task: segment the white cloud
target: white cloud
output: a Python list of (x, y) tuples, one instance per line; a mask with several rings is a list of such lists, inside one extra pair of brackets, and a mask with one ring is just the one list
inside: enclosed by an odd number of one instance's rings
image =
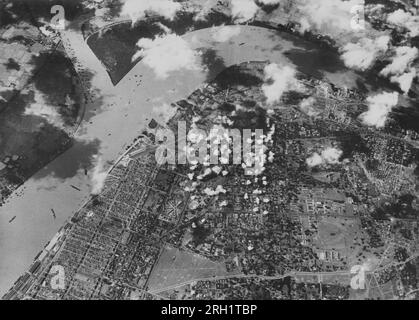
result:
[(231, 9), (233, 18), (235, 18), (236, 22), (241, 23), (246, 22), (254, 18), (259, 8), (254, 1), (255, 0), (231, 0)]
[(56, 107), (48, 104), (41, 93), (37, 91), (34, 91), (34, 98), (35, 102), (30, 104), (25, 108), (24, 115), (31, 115), (40, 117), (44, 119), (49, 123), (59, 128), (64, 128), (64, 125), (62, 117), (58, 112)]
[(185, 70), (199, 70), (200, 66), (198, 60), (198, 53), (191, 48), (188, 43), (181, 37), (174, 34), (167, 34), (169, 35), (159, 36), (153, 40), (144, 38), (138, 41), (137, 46), (142, 49), (133, 56), (133, 61), (141, 57), (143, 63), (152, 68), (158, 78), (166, 79), (170, 73), (184, 69)]
[(369, 126), (374, 126), (378, 128), (384, 127), (388, 115), (391, 111), (393, 107), (397, 105), (398, 101), (398, 95), (397, 91), (392, 93), (383, 93), (368, 97), (367, 100), (369, 107), (368, 111), (364, 112), (360, 117), (363, 123)]
[(125, 0), (124, 4), (121, 11), (121, 15), (129, 15), (133, 23), (137, 22), (145, 17), (146, 12), (152, 12), (160, 15), (168, 19), (172, 19), (176, 16), (177, 11), (181, 9), (181, 4), (170, 0)]
[(236, 36), (238, 36), (241, 32), (241, 27), (239, 26), (223, 26), (219, 27), (214, 27), (212, 30), (212, 37), (215, 41), (220, 42), (225, 42)]
[(349, 43), (345, 45), (342, 49), (342, 53), (341, 57), (347, 67), (356, 69), (364, 71), (372, 66), (372, 65), (379, 56), (380, 55), (385, 53), (388, 49), (390, 37), (385, 35), (373, 40), (372, 39), (364, 38), (360, 39), (357, 43)]
[(270, 81), (270, 84), (265, 83), (262, 87), (262, 89), (267, 99), (267, 104), (272, 104), (280, 100), (282, 96), (286, 91), (293, 90), (300, 90), (300, 85), (296, 78), (296, 73), (295, 69), (289, 66), (280, 66), (274, 63), (271, 63), (265, 67), (264, 71), (265, 75), (265, 81)]
[(309, 167), (314, 167), (319, 166), (325, 164), (338, 164), (339, 160), (343, 153), (342, 151), (336, 148), (330, 147), (328, 147), (322, 151), (321, 154), (317, 153), (315, 153), (305, 161)]
[(104, 165), (101, 157), (96, 157), (96, 161), (95, 166), (92, 173), (91, 180), (92, 185), (92, 189), (91, 193), (94, 195), (97, 195), (101, 193), (105, 185), (105, 181), (107, 177), (108, 173), (107, 172), (104, 168)]
[(404, 93), (408, 93), (413, 81), (416, 76), (416, 70), (412, 66), (414, 61), (418, 58), (419, 49), (405, 46), (404, 46), (402, 47), (397, 47), (395, 50), (395, 54), (392, 59), (392, 62), (383, 69), (380, 73), (382, 76), (390, 77), (391, 82), (398, 83), (400, 87)]
[(347, 1), (333, 0), (300, 0), (299, 9), (302, 15), (301, 22), (304, 26), (306, 30), (313, 29), (321, 32), (332, 33), (338, 33), (342, 31), (347, 31), (352, 32), (357, 30), (352, 29), (351, 22), (353, 20), (354, 14), (350, 11), (358, 5), (362, 5), (364, 1), (362, 0), (351, 0)]
[(391, 63), (383, 69), (380, 73), (385, 76), (394, 75), (400, 75), (404, 73), (408, 69), (409, 69), (418, 55), (418, 50), (419, 49), (405, 46), (395, 48), (395, 54)]
[(410, 36), (415, 37), (419, 35), (419, 16), (415, 16), (408, 12), (403, 11), (402, 9), (399, 9), (389, 14), (386, 21), (397, 26), (405, 28), (409, 30), (409, 32)]
[(413, 67), (410, 71), (403, 74), (399, 76), (393, 76), (389, 79), (394, 83), (397, 83), (403, 92), (406, 94), (409, 92), (413, 82), (416, 76), (416, 71)]
[(299, 32), (303, 33), (310, 30), (311, 26), (310, 22), (309, 22), (308, 18), (304, 17), (302, 17), (299, 22), (300, 24)]

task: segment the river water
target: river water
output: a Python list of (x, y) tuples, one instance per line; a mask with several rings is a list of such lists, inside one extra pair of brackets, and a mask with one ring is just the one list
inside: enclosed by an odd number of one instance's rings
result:
[[(37, 173), (12, 195), (4, 206), (0, 208), (0, 297), (6, 292), (17, 278), (27, 270), (36, 255), (53, 236), (89, 197), (92, 189), (90, 174), (85, 175), (84, 168), (91, 166), (98, 155), (108, 167), (123, 153), (126, 147), (138, 136), (153, 117), (159, 119), (152, 109), (165, 103), (170, 104), (186, 97), (217, 72), (220, 66), (209, 66), (209, 70), (201, 70), (177, 72), (164, 80), (157, 79), (151, 69), (142, 63), (137, 64), (116, 87), (113, 86), (104, 68), (82, 39), (80, 33), (70, 30), (64, 32), (65, 41), (73, 50), (82, 65), (94, 73), (92, 83), (97, 93), (95, 102), (88, 104), (85, 119), (76, 135), (76, 142), (74, 146)], [(242, 26), (241, 33), (225, 43), (214, 43), (211, 30), (207, 29), (192, 32), (184, 36), (193, 48), (205, 50), (210, 49), (222, 60), (225, 67), (248, 61), (261, 61), (268, 60), (279, 63), (293, 64), (301, 71), (317, 76), (321, 75), (337, 85), (351, 87), (355, 85), (357, 78), (351, 71), (345, 70), (336, 55), (289, 35), (258, 27)], [(56, 212), (56, 219), (52, 218), (51, 209)], [(12, 223), (8, 222), (15, 215), (16, 219)], [(71, 185), (78, 187), (80, 191), (75, 190)]]

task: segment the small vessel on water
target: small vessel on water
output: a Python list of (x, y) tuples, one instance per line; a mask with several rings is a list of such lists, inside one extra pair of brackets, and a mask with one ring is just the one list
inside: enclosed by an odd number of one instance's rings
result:
[(16, 216), (12, 217), (9, 221), (9, 223), (12, 223), (16, 218)]
[(78, 191), (80, 191), (82, 190), (77, 187), (73, 185), (70, 185), (72, 188)]
[(51, 209), (52, 215), (55, 220), (56, 218), (56, 214), (54, 210), (55, 209)]

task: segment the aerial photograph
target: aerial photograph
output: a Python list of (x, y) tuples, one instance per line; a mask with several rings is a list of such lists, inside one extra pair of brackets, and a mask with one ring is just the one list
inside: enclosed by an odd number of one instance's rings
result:
[(140, 300), (159, 305), (159, 315), (193, 317), (201, 315), (254, 315), (263, 301), (300, 300), (419, 300), (419, 0), (0, 0), (0, 300)]

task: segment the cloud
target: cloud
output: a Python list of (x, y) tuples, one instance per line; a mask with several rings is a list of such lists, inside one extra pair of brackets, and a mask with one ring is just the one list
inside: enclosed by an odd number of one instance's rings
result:
[(64, 123), (61, 115), (57, 111), (56, 107), (49, 105), (45, 100), (42, 94), (38, 91), (34, 91), (34, 103), (29, 104), (25, 109), (24, 115), (28, 115), (37, 116), (42, 118), (52, 125), (58, 128), (64, 128)]
[(383, 93), (368, 97), (367, 99), (369, 110), (360, 115), (361, 121), (366, 125), (371, 126), (375, 126), (376, 128), (380, 128), (384, 127), (388, 115), (391, 111), (393, 107), (397, 105), (398, 101), (398, 95), (397, 91), (392, 93)]
[(344, 152), (336, 148), (330, 147), (328, 147), (321, 152), (321, 154), (317, 153), (315, 153), (305, 161), (309, 167), (314, 167), (319, 166), (325, 164), (338, 164), (339, 160), (343, 153)]
[(175, 18), (176, 12), (182, 8), (181, 4), (170, 0), (125, 0), (124, 4), (121, 11), (121, 15), (129, 15), (133, 23), (137, 22), (145, 17), (146, 12), (152, 12), (159, 15), (171, 20)]
[(303, 33), (310, 30), (311, 29), (311, 25), (307, 17), (301, 17), (299, 23), (300, 23), (299, 32)]
[(393, 76), (390, 78), (391, 82), (399, 84), (399, 86), (404, 93), (406, 94), (409, 92), (413, 82), (417, 74), (415, 69), (411, 67), (411, 70), (399, 76)]
[(264, 71), (265, 77), (265, 81), (272, 82), (269, 84), (265, 83), (262, 87), (262, 89), (267, 99), (267, 104), (272, 104), (280, 100), (282, 96), (286, 91), (293, 90), (300, 90), (300, 85), (296, 78), (296, 70), (289, 66), (280, 66), (274, 63), (271, 63), (265, 67)]
[(164, 33), (168, 34), (172, 33), (172, 30), (168, 27), (162, 23), (160, 22), (156, 22), (155, 25), (157, 25), (163, 32), (164, 30)]
[(305, 31), (309, 29), (314, 29), (321, 32), (332, 33), (338, 33), (342, 31), (347, 31), (352, 32), (357, 30), (352, 29), (351, 22), (353, 20), (354, 14), (350, 11), (358, 5), (363, 5), (363, 0), (351, 0), (347, 1), (333, 0), (300, 0), (298, 8), (302, 15), (300, 23), (304, 26)]
[(414, 61), (417, 59), (419, 50), (415, 48), (404, 46), (395, 48), (395, 52), (391, 63), (384, 68), (379, 74), (383, 76), (389, 77), (392, 82), (399, 84), (404, 93), (408, 93), (413, 81), (416, 76), (416, 71), (412, 66)]
[(398, 9), (387, 16), (387, 22), (391, 24), (393, 24), (397, 26), (402, 27), (408, 30), (411, 37), (414, 37), (419, 36), (419, 16), (413, 16), (411, 13), (403, 11), (402, 9)]
[(259, 8), (254, 1), (255, 0), (231, 0), (231, 7), (232, 15), (236, 22), (241, 23), (246, 22), (254, 18), (259, 9)]
[(347, 67), (352, 68), (359, 70), (364, 71), (372, 66), (375, 61), (380, 55), (385, 53), (388, 49), (390, 37), (386, 35), (377, 38), (373, 40), (372, 39), (364, 38), (360, 39), (357, 43), (348, 43), (341, 49), (342, 53), (341, 57)]
[(241, 32), (241, 27), (239, 26), (223, 26), (219, 27), (214, 27), (212, 30), (212, 37), (215, 41), (220, 42), (225, 42), (236, 36), (238, 36)]
[(92, 192), (91, 190), (92, 195), (99, 195), (102, 191), (105, 185), (105, 182), (108, 174), (106, 170), (104, 169), (104, 165), (101, 157), (95, 156), (96, 160), (95, 166), (92, 173), (91, 178), (92, 188)]
[(418, 50), (419, 49), (405, 46), (400, 47), (396, 47), (392, 62), (379, 73), (385, 76), (394, 75), (400, 75), (404, 73), (408, 69), (409, 69), (418, 55)]
[(139, 40), (137, 46), (141, 49), (133, 56), (133, 60), (140, 58), (142, 58), (142, 62), (151, 68), (155, 73), (158, 78), (164, 79), (168, 77), (170, 73), (184, 69), (185, 70), (199, 70), (200, 68), (198, 57), (198, 53), (189, 47), (189, 43), (179, 36), (174, 34), (167, 34), (169, 35), (157, 36), (154, 40), (145, 38)]

